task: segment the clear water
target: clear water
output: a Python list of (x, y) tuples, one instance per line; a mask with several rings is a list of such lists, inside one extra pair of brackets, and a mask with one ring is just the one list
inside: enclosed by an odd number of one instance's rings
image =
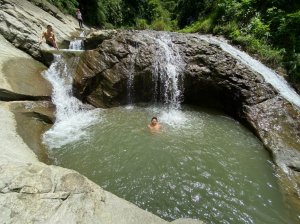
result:
[[(239, 123), (221, 113), (197, 108), (185, 107), (180, 111), (169, 111), (164, 107), (147, 105), (114, 108), (97, 111), (93, 109), (94, 116), (98, 116), (98, 120), (85, 130), (89, 138), (81, 139), (69, 144), (57, 144), (58, 139), (52, 143), (62, 147), (53, 147), (49, 152), (57, 165), (77, 170), (107, 190), (136, 204), (140, 207), (169, 220), (185, 217), (201, 219), (207, 223), (295, 223), (289, 217), (281, 196), (273, 171), (273, 165), (268, 154), (258, 139)], [(157, 115), (164, 129), (159, 133), (150, 133), (146, 127), (153, 115)], [(53, 144), (49, 141), (49, 147)]]

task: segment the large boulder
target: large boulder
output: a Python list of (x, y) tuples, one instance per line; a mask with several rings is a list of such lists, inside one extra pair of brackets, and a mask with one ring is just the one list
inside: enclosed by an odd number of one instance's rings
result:
[(17, 49), (10, 43), (1, 35), (0, 36), (1, 51), (0, 56), (0, 100), (8, 101), (11, 100), (35, 100), (46, 99), (50, 100), (51, 92), (52, 87), (48, 81), (44, 79), (41, 74), (46, 68), (43, 64), (35, 60), (30, 56), (22, 51)]
[(178, 50), (184, 62), (182, 73), (184, 81), (184, 103), (197, 105), (210, 106), (221, 109), (246, 124), (261, 140), (267, 149), (271, 152), (281, 177), (288, 180), (289, 189), (288, 193), (299, 202), (300, 170), (300, 109), (279, 95), (273, 87), (265, 81), (263, 77), (225, 52), (218, 46), (205, 41), (197, 34), (185, 34), (137, 31), (120, 31), (106, 35), (102, 30), (89, 36), (86, 41), (91, 48), (96, 47), (85, 52), (81, 58), (74, 79), (74, 85), (79, 98), (97, 107), (108, 107), (127, 103), (128, 87), (128, 81), (133, 80), (132, 94), (135, 102), (150, 101), (155, 93), (154, 86), (153, 65), (157, 60), (157, 48), (160, 47), (158, 39), (167, 34), (171, 40), (171, 44)]
[(23, 140), (37, 156), (39, 161), (49, 164), (52, 162), (48, 155), (48, 152), (44, 144), (42, 144), (42, 140), (41, 135), (46, 131), (52, 126), (55, 120), (54, 116), (55, 108), (53, 104), (49, 101), (12, 101), (5, 103), (14, 115), (16, 121), (18, 134), (22, 137)]

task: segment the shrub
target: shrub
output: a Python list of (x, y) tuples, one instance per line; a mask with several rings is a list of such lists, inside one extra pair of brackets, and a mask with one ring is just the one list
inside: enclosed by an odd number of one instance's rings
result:
[(149, 26), (153, 29), (159, 31), (166, 31), (171, 30), (169, 26), (164, 20), (160, 19), (156, 20)]
[(200, 20), (187, 27), (182, 30), (182, 32), (199, 32), (208, 33), (212, 31), (214, 26), (214, 14), (210, 16), (209, 17), (202, 20)]
[(246, 29), (248, 33), (252, 34), (253, 35), (258, 38), (262, 39), (267, 40), (270, 35), (270, 30), (269, 25), (263, 23), (262, 21), (259, 13), (257, 13), (256, 16), (251, 19), (249, 24)]
[(144, 19), (136, 19), (135, 24), (136, 22), (135, 28), (140, 30), (144, 30), (149, 28), (149, 26), (146, 20)]
[(50, 0), (49, 2), (56, 6), (58, 9), (65, 13), (74, 14), (75, 11), (77, 6), (78, 6), (78, 4), (77, 0)]

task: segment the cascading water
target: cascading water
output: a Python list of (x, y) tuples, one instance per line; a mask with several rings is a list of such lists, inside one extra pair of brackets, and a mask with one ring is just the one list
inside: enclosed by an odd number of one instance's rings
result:
[[(52, 128), (45, 133), (43, 137), (43, 142), (50, 148), (57, 148), (71, 142), (84, 139), (86, 135), (85, 129), (91, 125), (91, 123), (97, 119), (97, 110), (93, 110), (72, 95), (72, 74), (65, 61), (61, 55), (55, 55), (55, 60), (47, 71), (42, 75), (52, 84), (53, 88), (52, 100), (56, 107), (56, 121)], [(82, 40), (77, 40), (70, 43), (70, 48), (73, 50), (81, 50), (82, 44)], [(73, 62), (75, 63), (79, 59), (75, 57)]]
[(133, 88), (134, 74), (133, 76), (134, 72), (134, 69), (135, 57), (131, 57), (131, 60), (129, 65), (130, 67), (129, 66), (129, 71), (127, 83), (127, 102), (129, 106), (130, 108), (133, 102), (132, 96), (133, 94)]
[(162, 34), (154, 39), (157, 44), (155, 60), (153, 66), (153, 80), (155, 85), (154, 89), (155, 95), (154, 94), (155, 99), (159, 98), (161, 102), (165, 103), (167, 105), (172, 109), (179, 109), (182, 100), (183, 88), (183, 79), (182, 72), (183, 62), (178, 50), (176, 46), (173, 44), (170, 36), (166, 34)]
[[(80, 39), (76, 40), (74, 40), (70, 42), (69, 49), (76, 50), (82, 50), (83, 48), (83, 41)], [(85, 34), (83, 30), (80, 34), (80, 38), (82, 38), (86, 35)]]
[(236, 48), (228, 44), (224, 41), (219, 40), (218, 38), (212, 36), (202, 35), (201, 34), (200, 38), (210, 43), (215, 44), (219, 46), (225, 51), (227, 52), (240, 61), (248, 66), (253, 70), (257, 72), (263, 76), (266, 82), (270, 83), (282, 96), (290, 102), (299, 107), (300, 107), (300, 96), (295, 92), (293, 88), (289, 86), (289, 85), (284, 78), (279, 75), (274, 71), (267, 67), (257, 60), (256, 60), (244, 52), (239, 50)]
[[(160, 115), (160, 120), (174, 127), (179, 127), (180, 125), (185, 123), (187, 118), (181, 113), (180, 109), (183, 96), (183, 76), (182, 72), (184, 67), (184, 63), (180, 55), (179, 50), (175, 44), (173, 44), (171, 37), (168, 33), (160, 33), (152, 34), (154, 33), (144, 34), (144, 38), (152, 39), (156, 45), (155, 51), (155, 56), (153, 66), (152, 75), (152, 79), (154, 87), (153, 94), (154, 102), (164, 103), (165, 109)], [(153, 114), (158, 113), (154, 109)]]

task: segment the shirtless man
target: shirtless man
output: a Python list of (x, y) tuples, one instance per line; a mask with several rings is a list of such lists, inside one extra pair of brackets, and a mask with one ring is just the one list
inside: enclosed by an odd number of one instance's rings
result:
[(39, 43), (40, 45), (44, 37), (46, 39), (46, 43), (50, 46), (55, 48), (58, 49), (56, 41), (55, 35), (53, 31), (53, 29), (51, 25), (47, 25), (47, 30), (44, 32), (43, 33)]
[(148, 124), (148, 129), (151, 131), (158, 131), (160, 130), (162, 126), (158, 123), (158, 121), (156, 117), (153, 117), (151, 120), (150, 124)]

